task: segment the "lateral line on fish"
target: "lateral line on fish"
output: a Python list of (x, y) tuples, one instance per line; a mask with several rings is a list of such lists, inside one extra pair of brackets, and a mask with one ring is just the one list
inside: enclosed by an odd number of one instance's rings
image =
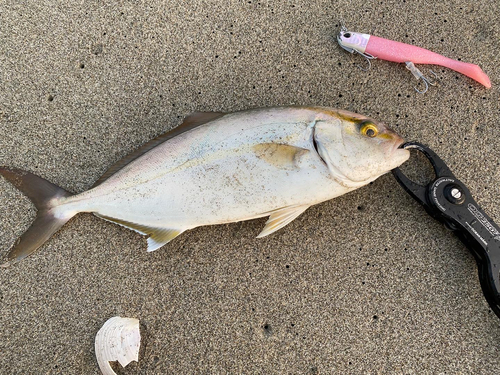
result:
[[(169, 170), (139, 181), (135, 181), (134, 183), (123, 186), (122, 188), (113, 190), (113, 193), (130, 189), (137, 186), (151, 182), (164, 176), (170, 173), (174, 173), (188, 168), (197, 166), (204, 163), (204, 162), (211, 161), (223, 158), (229, 154), (233, 154), (232, 150), (227, 150), (223, 154), (216, 157), (207, 158), (203, 155), (187, 160), (181, 164)], [(84, 196), (80, 197), (74, 196), (71, 199), (71, 203), (76, 203), (87, 200), (88, 198)], [(248, 152), (252, 149), (253, 145), (251, 146), (239, 147), (239, 150)], [(110, 192), (104, 191), (103, 193), (94, 195), (93, 198), (102, 197), (110, 194)], [(292, 139), (294, 136), (287, 136), (279, 139), (279, 140), (286, 141)], [(284, 124), (281, 122), (277, 122), (256, 127), (255, 128), (279, 124)], [(306, 130), (312, 125), (307, 122), (302, 122)], [(216, 146), (228, 141), (226, 138), (225, 140), (217, 143)], [(99, 184), (93, 189), (99, 188), (103, 184)], [(319, 120), (314, 120), (313, 124), (314, 124)], [(273, 142), (265, 142), (269, 144)], [(239, 134), (235, 133), (232, 136)]]

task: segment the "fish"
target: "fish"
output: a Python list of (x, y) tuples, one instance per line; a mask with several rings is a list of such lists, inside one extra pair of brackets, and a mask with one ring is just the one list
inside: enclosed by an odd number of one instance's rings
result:
[(264, 228), (257, 237), (262, 238), (286, 226), (311, 206), (339, 196), (366, 185), (409, 159), (409, 151), (398, 147), (405, 141), (399, 135), (383, 123), (362, 115), (342, 110), (323, 107), (270, 107), (229, 113), (215, 112), (196, 112), (186, 117), (180, 126), (150, 141), (109, 168), (90, 189), (78, 194), (73, 194), (30, 172), (8, 167), (0, 167), (0, 174), (29, 198), (37, 209), (37, 215), (32, 225), (14, 244), (8, 252), (6, 265), (17, 262), (33, 253), (77, 213), (90, 212), (105, 220), (133, 230), (147, 237), (147, 251), (153, 251), (163, 246), (185, 231), (201, 226), (221, 224), (268, 217)]
[(455, 60), (423, 48), (367, 34), (349, 31), (343, 26), (337, 37), (337, 41), (342, 48), (352, 53), (356, 52), (364, 56), (369, 60), (375, 58), (400, 63), (406, 63), (408, 68), (412, 70), (408, 63), (419, 64), (429, 64), (443, 66), (465, 75), (475, 80), (483, 85), (487, 88), (491, 88), (491, 82), (489, 78), (478, 65)]

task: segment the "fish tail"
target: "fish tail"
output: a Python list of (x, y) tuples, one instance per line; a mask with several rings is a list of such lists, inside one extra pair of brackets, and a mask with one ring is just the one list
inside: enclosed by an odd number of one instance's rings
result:
[(4, 267), (21, 260), (31, 254), (41, 246), (77, 212), (65, 213), (54, 209), (59, 205), (61, 198), (66, 198), (72, 195), (72, 194), (36, 175), (14, 168), (0, 167), (0, 174), (30, 199), (38, 210), (37, 215), (33, 223), (23, 235), (18, 239), (10, 250), (7, 255), (7, 263), (1, 265)]

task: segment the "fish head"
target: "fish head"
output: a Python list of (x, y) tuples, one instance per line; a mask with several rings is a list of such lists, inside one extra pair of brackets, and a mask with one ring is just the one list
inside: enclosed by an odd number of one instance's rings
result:
[(409, 151), (399, 147), (404, 143), (404, 139), (384, 124), (364, 116), (348, 112), (341, 111), (333, 118), (318, 121), (315, 125), (313, 140), (314, 146), (321, 158), (327, 166), (333, 178), (347, 186), (360, 186), (371, 181), (404, 163), (410, 156)]

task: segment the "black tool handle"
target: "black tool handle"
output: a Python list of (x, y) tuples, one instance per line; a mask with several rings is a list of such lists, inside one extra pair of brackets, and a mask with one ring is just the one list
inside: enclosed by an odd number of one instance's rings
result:
[(428, 189), (428, 198), (436, 213), (435, 217), (444, 222), (447, 227), (454, 231), (475, 257), (478, 265), (479, 277), (484, 294), (494, 312), (500, 317), (500, 229), (493, 221), (478, 205), (465, 185), (456, 178), (442, 177), (434, 181)]
[(437, 177), (426, 186), (422, 186), (410, 180), (397, 168), (392, 172), (397, 180), (406, 191), (425, 208), (428, 213), (436, 219), (444, 223), (446, 227), (455, 232), (462, 241), (474, 255), (478, 265), (479, 277), (483, 292), (490, 306), (500, 319), (500, 229), (493, 221), (479, 206), (473, 198), (468, 188), (459, 180), (453, 174), (442, 160), (429, 148), (416, 142), (410, 142), (402, 146), (409, 149), (416, 149), (424, 154), (430, 161)]

